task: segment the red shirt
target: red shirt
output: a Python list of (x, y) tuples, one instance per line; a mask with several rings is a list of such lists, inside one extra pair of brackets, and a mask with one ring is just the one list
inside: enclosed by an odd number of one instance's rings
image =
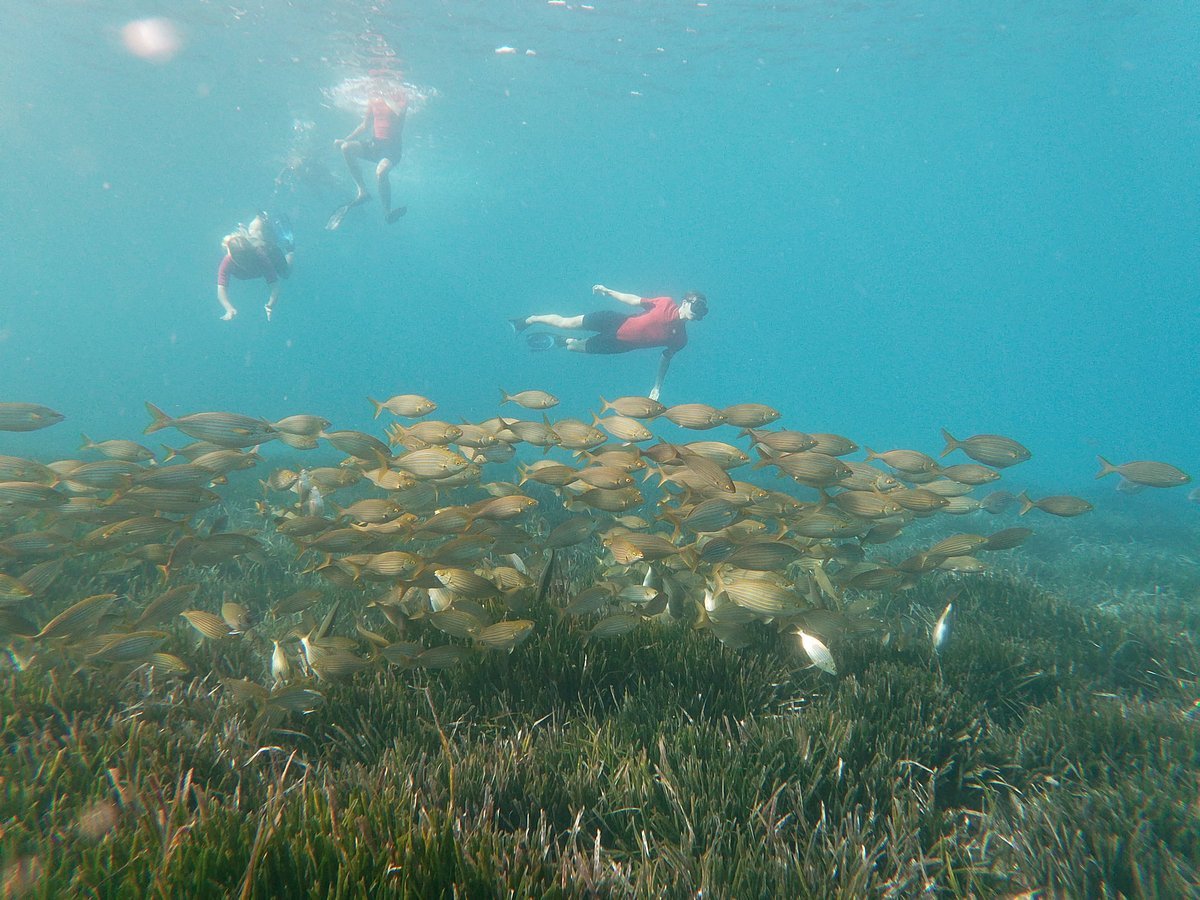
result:
[(399, 105), (399, 110), (395, 109), (385, 100), (381, 97), (372, 97), (367, 104), (372, 120), (374, 139), (381, 143), (388, 143), (393, 137), (393, 126), (401, 117), (407, 106), (407, 99), (403, 97), (397, 97), (393, 100)]
[(646, 311), (628, 319), (618, 328), (616, 336), (619, 341), (638, 347), (651, 347), (662, 346), (674, 351), (681, 349), (687, 344), (685, 323), (679, 319), (679, 306), (669, 297), (664, 296), (650, 299), (643, 298), (640, 303)]
[(239, 265), (227, 252), (219, 267), (217, 277), (217, 284), (221, 286), (227, 286), (230, 275), (242, 280), (249, 280), (259, 278), (264, 278), (268, 284), (274, 284), (278, 279), (274, 267), (264, 255), (260, 259), (260, 265), (258, 269), (248, 270)]

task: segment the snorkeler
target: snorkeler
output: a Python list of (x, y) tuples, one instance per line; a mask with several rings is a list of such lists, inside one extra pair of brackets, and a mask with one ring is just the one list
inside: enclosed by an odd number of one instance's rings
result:
[(291, 229), (285, 218), (260, 211), (247, 226), (240, 226), (222, 240), (225, 255), (220, 264), (217, 276), (217, 297), (224, 310), (223, 321), (230, 321), (238, 313), (229, 298), (227, 287), (230, 276), (243, 280), (264, 279), (271, 288), (270, 297), (264, 308), (269, 321), (280, 292), (280, 279), (289, 277), (294, 255), (294, 247)]
[[(392, 209), (389, 173), (400, 158), (402, 147), (402, 134), (408, 106), (408, 95), (401, 86), (389, 87), (385, 94), (382, 83), (375, 83), (370, 89), (364, 119), (346, 138), (335, 141), (335, 145), (341, 150), (357, 187), (357, 193), (354, 199), (335, 210), (326, 224), (327, 230), (336, 230), (341, 224), (349, 210), (370, 200), (360, 165), (360, 160), (376, 162), (375, 175), (385, 221), (390, 224), (396, 221), (406, 213), (408, 207), (402, 206)], [(369, 130), (372, 136), (365, 140), (358, 139)]]
[(641, 309), (640, 313), (628, 314), (604, 310), (569, 317), (553, 314), (527, 316), (508, 320), (518, 335), (530, 325), (540, 324), (559, 329), (593, 331), (594, 335), (586, 339), (568, 338), (541, 333), (527, 334), (526, 339), (530, 349), (544, 350), (554, 346), (562, 346), (571, 351), (595, 354), (616, 354), (642, 348), (664, 346), (654, 386), (648, 396), (656, 401), (659, 397), (663, 382), (673, 356), (687, 344), (686, 321), (700, 321), (709, 312), (704, 294), (689, 292), (677, 303), (669, 297), (643, 298), (634, 294), (617, 292), (598, 284), (593, 286), (593, 292)]

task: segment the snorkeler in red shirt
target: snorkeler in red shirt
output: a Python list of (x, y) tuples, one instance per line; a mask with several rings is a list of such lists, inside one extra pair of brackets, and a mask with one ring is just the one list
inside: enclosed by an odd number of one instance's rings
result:
[(593, 286), (593, 292), (642, 309), (640, 313), (628, 314), (605, 310), (569, 317), (554, 314), (536, 315), (511, 319), (510, 323), (518, 334), (530, 325), (540, 324), (559, 329), (594, 331), (594, 335), (585, 339), (551, 337), (544, 333), (528, 335), (531, 349), (547, 349), (551, 346), (563, 346), (572, 351), (595, 354), (616, 354), (642, 348), (664, 347), (655, 383), (649, 394), (650, 399), (658, 400), (671, 358), (687, 344), (686, 321), (700, 321), (709, 312), (704, 294), (689, 292), (677, 303), (669, 297), (643, 298), (634, 294), (618, 292), (598, 284)]
[(294, 254), (290, 227), (283, 217), (274, 217), (260, 211), (247, 227), (240, 227), (224, 238), (222, 243), (226, 252), (219, 266), (217, 276), (217, 297), (225, 312), (221, 320), (230, 321), (238, 314), (229, 298), (227, 286), (230, 276), (243, 280), (264, 279), (271, 288), (271, 294), (264, 308), (269, 321), (280, 293), (280, 278), (287, 278), (291, 270)]
[[(408, 106), (408, 96), (401, 87), (389, 88), (386, 94), (381, 86), (371, 88), (363, 121), (346, 138), (335, 141), (335, 145), (341, 150), (357, 187), (355, 198), (335, 211), (326, 224), (327, 230), (336, 230), (341, 224), (349, 210), (370, 200), (358, 160), (376, 162), (375, 174), (385, 221), (390, 224), (396, 221), (406, 213), (408, 207), (402, 206), (392, 209), (389, 173), (400, 158), (402, 147), (402, 134)], [(358, 139), (369, 131), (371, 136), (365, 140)]]

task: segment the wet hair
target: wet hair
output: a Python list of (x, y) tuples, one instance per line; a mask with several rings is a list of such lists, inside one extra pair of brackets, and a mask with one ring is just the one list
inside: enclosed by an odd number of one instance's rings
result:
[(706, 296), (700, 292), (689, 291), (683, 295), (682, 302), (688, 302), (691, 306), (694, 319), (698, 321), (704, 318), (708, 312), (708, 306)]

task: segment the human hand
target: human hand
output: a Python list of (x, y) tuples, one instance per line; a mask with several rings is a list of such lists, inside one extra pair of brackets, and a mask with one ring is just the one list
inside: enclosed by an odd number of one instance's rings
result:
[(652, 388), (648, 396), (650, 400), (658, 401), (660, 394), (660, 390), (657, 386)]
[(592, 288), (593, 293), (598, 294), (605, 294), (609, 293), (609, 289), (607, 289), (604, 285), (600, 284), (595, 284)]

